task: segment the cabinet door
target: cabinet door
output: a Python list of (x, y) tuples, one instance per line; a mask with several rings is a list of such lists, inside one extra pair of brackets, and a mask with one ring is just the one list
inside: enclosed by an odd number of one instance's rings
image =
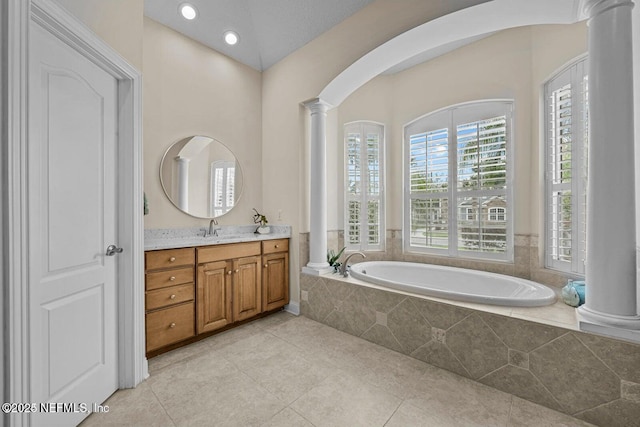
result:
[(263, 256), (263, 285), (262, 289), (263, 311), (268, 311), (283, 307), (289, 302), (289, 278), (288, 253), (276, 253)]
[(233, 319), (231, 307), (231, 263), (226, 261), (221, 261), (198, 265), (198, 271), (197, 286), (198, 290), (197, 297), (197, 334), (218, 329), (232, 323)]
[(233, 313), (235, 321), (240, 321), (255, 316), (261, 312), (261, 279), (260, 256), (251, 256), (234, 260), (233, 289)]

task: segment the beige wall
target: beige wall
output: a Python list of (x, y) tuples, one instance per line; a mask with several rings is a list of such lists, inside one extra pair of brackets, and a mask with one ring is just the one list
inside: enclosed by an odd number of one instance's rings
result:
[(118, 52), (131, 64), (139, 70), (142, 70), (143, 26), (143, 20), (144, 0), (54, 0), (69, 11)]
[(149, 203), (150, 214), (145, 217), (145, 228), (165, 228), (207, 225), (209, 220), (195, 218), (183, 213), (173, 206), (163, 192), (159, 178), (159, 167), (163, 154), (172, 143), (191, 135), (202, 135), (209, 136), (224, 143), (237, 157), (244, 175), (244, 188), (238, 206), (218, 220), (223, 225), (252, 223), (252, 207), (261, 209), (262, 205), (261, 73), (186, 37), (150, 19), (144, 18), (144, 47), (143, 58), (144, 82), (144, 187)]
[(224, 143), (237, 155), (244, 174), (244, 190), (237, 208), (219, 219), (222, 224), (244, 224), (252, 222), (252, 207), (261, 208), (262, 202), (262, 124), (261, 73), (204, 46), (144, 16), (144, 0), (54, 0), (75, 16), (118, 52), (130, 63), (143, 73), (144, 189), (149, 200), (150, 214), (145, 217), (145, 228), (187, 227), (207, 224), (207, 220), (193, 218), (176, 209), (165, 196), (159, 181), (159, 166), (163, 153), (171, 143), (187, 136), (199, 134), (210, 136)]
[[(163, 153), (171, 143), (188, 135), (204, 134), (224, 142), (238, 157), (245, 176), (245, 189), (238, 207), (221, 219), (222, 224), (245, 224), (251, 221), (251, 207), (261, 208), (272, 222), (293, 225), (291, 271), (299, 271), (298, 233), (308, 231), (308, 115), (300, 103), (317, 95), (337, 75), (364, 54), (400, 33), (451, 11), (483, 0), (463, 0), (444, 2), (426, 2), (422, 0), (405, 0), (399, 9), (396, 0), (377, 0), (262, 73), (238, 63), (143, 16), (143, 0), (57, 0), (144, 73), (144, 188), (149, 200), (150, 214), (145, 217), (145, 228), (179, 227), (203, 225), (208, 221), (193, 218), (178, 211), (164, 196), (158, 176), (158, 168)], [(538, 86), (554, 69), (586, 49), (583, 45), (558, 46), (557, 39), (582, 40), (586, 30), (546, 28), (513, 30), (513, 38), (502, 34), (393, 76), (378, 77), (363, 87), (328, 115), (329, 229), (342, 229), (342, 124), (347, 121), (366, 119), (387, 123), (387, 189), (401, 188), (402, 124), (438, 107), (484, 97), (516, 97), (516, 161), (518, 166), (516, 205), (522, 211), (515, 224), (517, 233), (536, 232), (540, 221), (538, 193), (529, 198), (524, 190), (538, 187)], [(401, 228), (401, 191), (388, 191), (388, 228)], [(494, 68), (482, 53), (501, 58), (505, 66)], [(460, 51), (482, 66), (469, 71)], [(297, 273), (292, 278), (292, 300), (298, 299)], [(414, 97), (416, 86), (424, 96)]]
[[(270, 218), (277, 218), (281, 212), (281, 222), (292, 225), (293, 231), (290, 269), (294, 273), (291, 278), (291, 300), (297, 303), (299, 296), (299, 287), (297, 273), (300, 267), (298, 252), (299, 245), (298, 234), (308, 230), (308, 173), (307, 160), (308, 126), (307, 113), (300, 103), (317, 96), (324, 87), (343, 70), (369, 51), (396, 36), (418, 25), (467, 5), (481, 3), (486, 0), (462, 0), (443, 2), (427, 2), (423, 0), (403, 0), (402, 7), (398, 7), (397, 0), (377, 0), (263, 72), (262, 133), (263, 150), (262, 167), (263, 184), (262, 189), (264, 213)], [(335, 178), (330, 178), (328, 190), (331, 195), (341, 194), (342, 184)], [(327, 155), (335, 159), (337, 133), (327, 135), (330, 151)], [(337, 114), (331, 111), (328, 118), (329, 129), (337, 129)], [(337, 210), (333, 205), (328, 213), (332, 223), (336, 223)]]
[[(414, 119), (441, 108), (459, 103), (481, 99), (502, 98), (514, 99), (514, 190), (515, 216), (514, 233), (519, 234), (542, 234), (540, 219), (540, 199), (543, 195), (543, 184), (540, 169), (541, 142), (539, 132), (539, 109), (541, 84), (557, 69), (586, 50), (586, 24), (580, 23), (569, 26), (543, 26), (518, 28), (504, 31), (461, 48), (435, 59), (390, 76), (379, 76), (356, 91), (338, 107), (338, 118), (336, 144), (342, 148), (343, 124), (356, 120), (375, 120), (386, 124), (387, 144), (386, 174), (387, 178), (387, 229), (402, 229), (403, 147), (403, 126)], [(330, 211), (337, 210), (336, 222), (329, 224), (329, 229), (342, 229), (342, 186), (338, 194), (329, 198)], [(343, 153), (341, 148), (336, 150), (336, 167), (332, 173), (342, 178)]]

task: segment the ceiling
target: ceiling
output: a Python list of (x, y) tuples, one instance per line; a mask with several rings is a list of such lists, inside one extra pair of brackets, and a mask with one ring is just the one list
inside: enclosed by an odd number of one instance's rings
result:
[[(194, 39), (259, 71), (263, 71), (375, 0), (144, 0), (144, 12), (146, 16)], [(199, 16), (193, 21), (188, 21), (179, 14), (178, 7), (186, 1), (196, 7)], [(239, 34), (240, 40), (235, 46), (229, 46), (223, 40), (223, 33), (228, 30), (232, 30)]]

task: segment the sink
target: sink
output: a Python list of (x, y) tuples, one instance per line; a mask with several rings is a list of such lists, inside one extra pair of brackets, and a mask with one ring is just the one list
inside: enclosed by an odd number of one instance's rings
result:
[(197, 236), (198, 238), (206, 241), (215, 242), (220, 242), (234, 240), (250, 240), (254, 237), (253, 233), (240, 233), (236, 234), (229, 234), (207, 235), (206, 237), (201, 234)]

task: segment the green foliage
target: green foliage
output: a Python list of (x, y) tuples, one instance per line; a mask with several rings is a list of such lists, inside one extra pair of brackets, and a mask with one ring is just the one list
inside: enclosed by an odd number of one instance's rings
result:
[(254, 208), (253, 209), (255, 213), (253, 216), (254, 223), (258, 224), (262, 227), (264, 227), (268, 222), (268, 221), (265, 215), (261, 214)]
[(340, 267), (341, 263), (337, 262), (347, 247), (343, 247), (336, 255), (335, 251), (332, 249), (328, 250), (327, 253), (327, 260), (328, 264), (336, 270)]

